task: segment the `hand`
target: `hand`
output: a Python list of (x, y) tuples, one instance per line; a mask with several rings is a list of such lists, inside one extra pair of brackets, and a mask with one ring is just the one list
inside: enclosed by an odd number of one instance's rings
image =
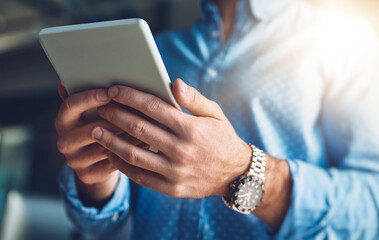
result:
[[(55, 122), (56, 129), (58, 133), (58, 138), (57, 145), (60, 152), (65, 155), (68, 165), (76, 172), (78, 190), (84, 204), (96, 206), (100, 205), (110, 197), (111, 197), (117, 185), (119, 177), (119, 171), (109, 162), (108, 157), (109, 151), (95, 142), (91, 136), (91, 132), (97, 125), (115, 134), (119, 134), (123, 132), (118, 128), (104, 120), (101, 120), (90, 123), (86, 123), (81, 119), (82, 113), (90, 109), (108, 104), (111, 100), (107, 94), (107, 90), (103, 89), (92, 90), (79, 93), (68, 96), (67, 91), (61, 82), (58, 87), (59, 94), (64, 101), (61, 106)], [(141, 142), (125, 134), (118, 136), (134, 145)]]
[[(115, 105), (109, 105), (98, 108), (99, 115), (132, 136), (156, 148), (159, 152), (155, 153), (131, 144), (101, 126), (97, 127), (93, 130), (92, 135), (99, 143), (112, 152), (109, 159), (112, 164), (136, 182), (144, 186), (173, 197), (202, 198), (212, 195), (229, 196), (228, 185), (248, 169), (251, 156), (251, 148), (237, 136), (232, 126), (216, 103), (207, 99), (194, 89), (188, 86), (180, 80), (176, 80), (173, 85), (173, 93), (178, 103), (191, 112), (193, 116), (180, 111), (156, 97), (127, 87), (115, 86), (108, 90), (109, 97), (116, 102), (137, 110), (166, 127), (165, 129), (153, 124), (147, 119)], [(265, 179), (265, 195), (260, 206), (252, 213), (275, 229), (278, 229), (285, 215), (289, 205), (292, 188), (292, 182), (287, 161), (277, 159), (267, 154), (267, 160)]]
[(182, 80), (176, 80), (173, 85), (173, 94), (180, 105), (190, 111), (193, 115), (186, 114), (154, 96), (128, 87), (120, 86), (114, 86), (108, 90), (108, 94), (112, 100), (137, 110), (168, 128), (162, 128), (152, 123), (146, 119), (116, 105), (108, 105), (98, 108), (99, 115), (125, 132), (160, 151), (156, 153), (135, 146), (121, 138), (105, 127), (100, 125), (92, 131), (92, 136), (102, 145), (113, 153), (109, 158), (111, 163), (137, 183), (173, 197), (202, 198), (213, 195), (228, 195), (228, 184), (248, 170), (251, 154), (251, 148), (237, 136), (232, 126), (216, 103), (207, 99), (193, 88), (188, 86)]

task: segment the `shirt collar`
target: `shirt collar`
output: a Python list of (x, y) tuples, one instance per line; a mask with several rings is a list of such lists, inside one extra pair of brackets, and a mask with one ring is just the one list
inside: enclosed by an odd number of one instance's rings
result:
[[(248, 1), (250, 6), (250, 12), (252, 15), (252, 17), (258, 20), (265, 20), (269, 18), (273, 17), (279, 13), (291, 0), (239, 0), (242, 1)], [(201, 3), (201, 8), (203, 15), (203, 17), (207, 18), (211, 15), (215, 14), (215, 5), (212, 0), (202, 0)]]
[(295, 0), (248, 0), (250, 3), (250, 8), (252, 13), (255, 18), (261, 20), (265, 20), (274, 17), (282, 11), (290, 2)]

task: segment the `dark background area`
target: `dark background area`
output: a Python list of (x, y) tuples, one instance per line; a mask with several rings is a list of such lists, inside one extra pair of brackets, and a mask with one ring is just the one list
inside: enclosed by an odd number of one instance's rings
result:
[[(56, 90), (59, 79), (44, 53), (38, 42), (38, 33), (40, 29), (50, 26), (139, 17), (144, 18), (149, 24), (154, 34), (163, 30), (185, 27), (200, 18), (199, 1), (195, 0), (147, 0), (135, 1), (65, 0), (8, 0), (0, 2), (0, 126), (4, 127), (15, 126), (27, 126), (33, 134), (29, 159), (30, 175), (24, 190), (31, 192), (51, 193), (56, 194), (57, 188), (55, 181), (59, 167), (64, 161), (63, 157), (57, 152), (55, 144), (56, 136), (53, 125), (55, 116), (61, 102)], [(330, 0), (328, 1), (313, 1), (314, 3), (327, 7), (338, 8), (362, 16), (368, 20), (376, 27), (378, 22), (375, 17), (379, 10), (374, 1), (367, 0), (361, 1), (348, 1)]]
[(57, 136), (54, 126), (55, 117), (61, 103), (57, 90), (59, 79), (38, 41), (38, 32), (45, 27), (138, 17), (146, 20), (154, 34), (162, 30), (186, 27), (201, 17), (197, 1), (177, 0), (141, 0), (137, 1), (125, 0), (102, 1), (98, 0), (0, 0), (0, 240), (14, 240), (21, 239), (25, 240), (64, 239), (83, 239), (81, 235), (76, 233), (65, 215), (62, 202), (59, 198), (57, 180), (60, 168), (64, 162), (64, 157), (58, 151), (56, 147)]
[(146, 19), (154, 33), (167, 29), (185, 27), (200, 17), (197, 6), (198, 1), (170, 1), (166, 0), (156, 1), (52, 1), (47, 0), (23, 1), (0, 1), (0, 126), (4, 127), (19, 126), (27, 127), (32, 140), (28, 145), (30, 153), (28, 161), (31, 161), (29, 172), (29, 178), (26, 183), (22, 185), (24, 191), (38, 193), (57, 194), (56, 179), (60, 165), (64, 162), (63, 156), (58, 153), (55, 144), (57, 136), (54, 130), (54, 119), (61, 102), (56, 90), (59, 79), (44, 53), (38, 42), (38, 30), (50, 26), (138, 17)]
[[(54, 127), (54, 119), (61, 103), (56, 89), (59, 79), (40, 46), (38, 40), (38, 32), (44, 27), (137, 17), (143, 18), (147, 21), (154, 33), (164, 30), (186, 27), (200, 18), (199, 0), (117, 0), (111, 1), (89, 0), (0, 0), (0, 221), (6, 194), (11, 188), (33, 196), (49, 196), (58, 197), (57, 177), (61, 166), (64, 162), (64, 157), (58, 153), (56, 146), (57, 136)], [(333, 8), (357, 15), (369, 21), (375, 29), (379, 30), (379, 0), (312, 0), (313, 3), (328, 8)]]

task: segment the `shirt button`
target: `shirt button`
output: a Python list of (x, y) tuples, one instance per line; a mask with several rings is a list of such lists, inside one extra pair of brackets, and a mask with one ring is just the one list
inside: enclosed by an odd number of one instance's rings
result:
[(120, 214), (116, 213), (112, 215), (111, 220), (114, 222), (118, 220), (119, 216), (119, 215)]
[(208, 69), (208, 71), (207, 71), (209, 76), (212, 78), (216, 78), (218, 76), (218, 72), (214, 69)]
[(215, 38), (219, 36), (219, 31), (213, 30), (215, 31), (211, 31), (211, 35), (214, 39)]

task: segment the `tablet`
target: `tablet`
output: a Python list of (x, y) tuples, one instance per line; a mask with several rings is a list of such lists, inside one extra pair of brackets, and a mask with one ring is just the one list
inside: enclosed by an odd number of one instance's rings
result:
[(163, 100), (180, 109), (171, 91), (170, 86), (171, 82), (160, 55), (152, 34), (147, 23), (141, 19), (127, 19), (121, 20), (111, 21), (55, 27), (43, 29), (39, 34), (41, 44), (49, 59), (67, 90), (69, 94), (91, 89), (102, 88), (108, 88), (113, 85), (118, 84), (124, 85), (155, 95)]

